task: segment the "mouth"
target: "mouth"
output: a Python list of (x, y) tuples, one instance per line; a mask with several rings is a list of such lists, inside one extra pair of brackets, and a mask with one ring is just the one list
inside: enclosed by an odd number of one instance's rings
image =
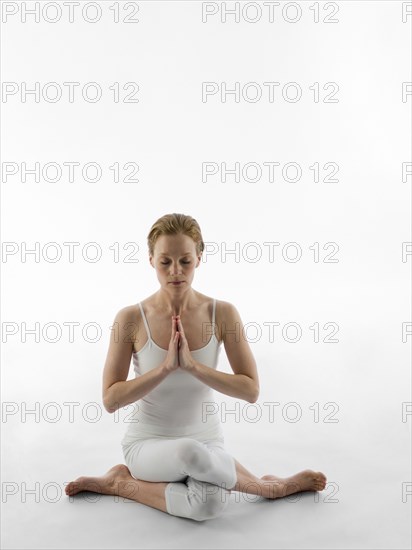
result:
[(178, 285), (182, 284), (185, 282), (183, 281), (177, 281), (173, 282), (173, 281), (169, 284)]

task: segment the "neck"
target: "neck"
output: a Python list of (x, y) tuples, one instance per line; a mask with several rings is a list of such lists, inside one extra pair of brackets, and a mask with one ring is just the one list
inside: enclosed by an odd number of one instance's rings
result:
[(173, 294), (175, 293), (166, 291), (162, 287), (157, 293), (155, 302), (158, 308), (167, 313), (171, 315), (181, 315), (185, 310), (189, 309), (189, 305), (193, 300), (195, 296), (195, 292), (190, 287), (185, 293), (180, 292), (178, 296)]

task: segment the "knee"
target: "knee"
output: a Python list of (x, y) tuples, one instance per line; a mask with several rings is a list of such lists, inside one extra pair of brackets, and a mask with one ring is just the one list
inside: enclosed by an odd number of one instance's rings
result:
[(201, 494), (197, 493), (194, 495), (192, 494), (193, 511), (192, 518), (197, 521), (202, 521), (215, 518), (222, 514), (226, 509), (228, 507), (230, 491), (218, 486), (206, 483), (204, 483), (202, 489)]
[(180, 439), (176, 450), (177, 458), (180, 462), (184, 464), (190, 472), (203, 473), (207, 472), (211, 466), (211, 460), (208, 452), (198, 440), (187, 438)]

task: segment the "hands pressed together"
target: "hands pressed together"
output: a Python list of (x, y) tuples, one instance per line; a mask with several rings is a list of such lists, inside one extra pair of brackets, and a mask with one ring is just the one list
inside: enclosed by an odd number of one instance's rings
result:
[(189, 372), (195, 367), (195, 362), (191, 354), (185, 335), (182, 323), (179, 315), (175, 316), (172, 316), (172, 332), (167, 355), (165, 361), (165, 368), (169, 371), (173, 371), (180, 368)]

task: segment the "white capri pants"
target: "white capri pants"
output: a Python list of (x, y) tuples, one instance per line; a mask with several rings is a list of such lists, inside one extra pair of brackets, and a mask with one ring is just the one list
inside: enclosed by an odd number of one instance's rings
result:
[(171, 482), (166, 486), (165, 495), (166, 507), (169, 514), (201, 521), (214, 518), (221, 514), (228, 506), (230, 491), (236, 485), (237, 479), (235, 459), (225, 451), (223, 438), (210, 439), (202, 442), (190, 437), (170, 438), (142, 438), (123, 446), (125, 462), (134, 478), (152, 482)]

